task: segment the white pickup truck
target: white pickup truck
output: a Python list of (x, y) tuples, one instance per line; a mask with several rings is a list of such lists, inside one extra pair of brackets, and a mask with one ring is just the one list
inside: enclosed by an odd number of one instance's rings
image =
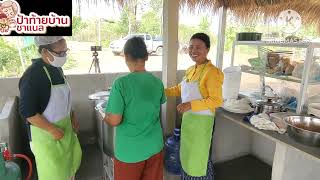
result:
[(145, 41), (147, 48), (149, 54), (155, 53), (157, 55), (162, 55), (163, 46), (163, 42), (161, 38), (154, 38), (154, 40), (150, 34), (130, 34), (125, 37), (118, 40), (112, 41), (110, 44), (110, 48), (112, 51), (114, 55), (119, 55), (124, 52), (123, 51), (124, 46), (127, 40), (133, 37), (141, 37)]

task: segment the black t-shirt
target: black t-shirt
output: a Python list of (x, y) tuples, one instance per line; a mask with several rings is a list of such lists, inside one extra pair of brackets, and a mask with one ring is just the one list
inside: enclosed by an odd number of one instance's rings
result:
[(62, 69), (50, 65), (45, 63), (41, 58), (37, 59), (34, 59), (32, 64), (24, 73), (19, 82), (20, 99), (19, 108), (21, 114), (24, 119), (31, 117), (37, 114), (37, 113), (42, 114), (45, 110), (48, 104), (50, 98), (51, 92), (51, 84), (49, 79), (47, 76), (45, 71), (43, 67), (46, 67), (50, 75), (53, 85), (64, 84), (64, 77)]

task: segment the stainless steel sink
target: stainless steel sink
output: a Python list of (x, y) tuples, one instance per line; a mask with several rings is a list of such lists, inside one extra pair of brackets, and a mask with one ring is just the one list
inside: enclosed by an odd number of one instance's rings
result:
[(111, 157), (114, 157), (114, 151), (115, 133), (115, 128), (109, 125), (103, 121), (104, 116), (105, 118), (105, 112), (104, 114), (105, 107), (108, 101), (101, 101), (98, 103), (97, 104), (95, 109), (97, 118), (97, 122), (99, 145), (105, 154)]

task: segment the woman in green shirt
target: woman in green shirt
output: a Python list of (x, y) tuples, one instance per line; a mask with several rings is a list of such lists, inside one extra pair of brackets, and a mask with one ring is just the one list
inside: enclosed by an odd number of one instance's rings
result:
[(163, 180), (163, 136), (160, 121), (160, 105), (166, 102), (166, 97), (164, 93), (164, 88), (161, 80), (145, 70), (145, 62), (148, 58), (148, 54), (145, 42), (140, 37), (133, 37), (127, 41), (124, 47), (124, 54), (126, 63), (130, 71), (128, 75), (116, 79), (113, 84), (106, 110), (105, 122), (112, 126), (116, 126), (115, 145), (115, 150), (114, 173), (115, 180)]

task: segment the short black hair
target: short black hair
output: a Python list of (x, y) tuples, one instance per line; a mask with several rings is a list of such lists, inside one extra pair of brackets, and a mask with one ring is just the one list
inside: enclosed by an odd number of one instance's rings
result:
[(210, 49), (210, 39), (208, 35), (204, 33), (196, 33), (194, 34), (193, 34), (191, 38), (190, 39), (190, 40), (197, 39), (198, 39), (204, 42), (207, 48)]
[(133, 37), (129, 39), (128, 39), (124, 46), (124, 54), (129, 56), (134, 59), (132, 60), (142, 59), (147, 60), (147, 58), (148, 54), (146, 45), (143, 39), (139, 37)]

